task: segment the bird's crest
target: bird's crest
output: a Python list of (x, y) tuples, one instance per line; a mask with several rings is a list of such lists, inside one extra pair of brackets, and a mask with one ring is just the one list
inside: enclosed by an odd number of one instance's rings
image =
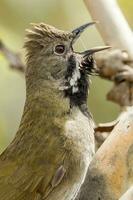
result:
[(25, 40), (26, 39), (24, 47), (26, 47), (26, 48), (32, 45), (36, 46), (37, 44), (41, 44), (39, 45), (43, 46), (48, 42), (51, 40), (54, 40), (58, 38), (62, 40), (67, 40), (72, 37), (72, 33), (70, 32), (64, 31), (57, 29), (54, 27), (53, 26), (42, 23), (34, 24), (36, 23), (31, 23), (32, 26), (31, 29), (27, 29), (26, 32), (27, 32), (26, 36)]

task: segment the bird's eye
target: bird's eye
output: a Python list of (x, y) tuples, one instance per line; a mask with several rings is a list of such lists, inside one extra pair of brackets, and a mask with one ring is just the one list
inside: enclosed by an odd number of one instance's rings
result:
[(55, 46), (54, 52), (58, 55), (62, 55), (65, 51), (65, 46), (63, 45), (59, 45)]

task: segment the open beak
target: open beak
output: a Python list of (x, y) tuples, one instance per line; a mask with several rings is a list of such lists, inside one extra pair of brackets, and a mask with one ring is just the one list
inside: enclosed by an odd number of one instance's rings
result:
[(86, 57), (100, 51), (106, 50), (111, 48), (111, 46), (98, 46), (100, 47), (95, 47), (85, 51), (80, 54), (84, 56), (82, 57)]
[(73, 37), (72, 43), (73, 43), (80, 37), (81, 33), (85, 31), (86, 29), (87, 28), (91, 26), (92, 25), (96, 24), (97, 22), (94, 21), (94, 22), (87, 23), (77, 28), (72, 31)]
[(82, 56), (82, 60), (80, 64), (80, 68), (81, 70), (85, 70), (87, 74), (94, 75), (98, 75), (99, 73), (99, 71), (95, 64), (95, 62), (93, 58), (93, 54), (100, 51), (106, 50), (112, 47), (110, 46), (104, 46), (100, 47), (95, 47), (85, 51), (79, 54)]

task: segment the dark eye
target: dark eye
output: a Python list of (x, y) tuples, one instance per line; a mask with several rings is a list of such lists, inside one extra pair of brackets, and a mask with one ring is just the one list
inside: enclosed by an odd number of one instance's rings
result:
[(63, 45), (59, 45), (55, 46), (54, 52), (58, 55), (62, 55), (65, 51), (65, 46)]

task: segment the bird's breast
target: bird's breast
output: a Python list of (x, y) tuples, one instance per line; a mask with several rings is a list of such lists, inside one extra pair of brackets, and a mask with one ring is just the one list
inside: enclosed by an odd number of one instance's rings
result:
[(90, 162), (91, 161), (94, 154), (95, 145), (94, 144), (94, 134), (93, 125), (94, 127), (92, 120), (87, 117), (77, 108), (75, 108), (70, 119), (66, 121), (65, 128), (66, 139), (67, 138), (66, 144), (68, 144), (69, 151), (71, 151), (71, 155), (73, 155), (73, 159), (79, 164), (76, 166), (82, 169), (83, 167), (83, 173), (86, 171)]
[(70, 119), (66, 121), (65, 128), (65, 134), (67, 138), (69, 144), (70, 141), (71, 145), (70, 146), (73, 153), (74, 150), (74, 153), (78, 155), (79, 153), (79, 156), (82, 155), (82, 158), (89, 159), (89, 157), (92, 157), (92, 153), (94, 153), (94, 128), (93, 130), (94, 125), (92, 119), (87, 117), (77, 108), (77, 109), (75, 108)]

